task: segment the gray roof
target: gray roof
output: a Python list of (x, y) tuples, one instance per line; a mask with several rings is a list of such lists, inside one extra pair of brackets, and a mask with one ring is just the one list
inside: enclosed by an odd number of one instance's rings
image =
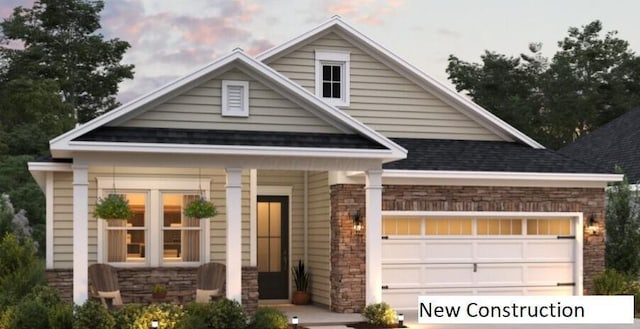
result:
[(219, 145), (292, 147), (309, 148), (339, 148), (362, 149), (386, 149), (386, 147), (365, 137), (355, 134), (304, 133), (298, 132), (241, 131), (237, 130), (215, 130), (159, 128), (123, 127), (107, 127), (103, 126), (89, 132), (73, 140), (81, 141), (148, 143)]
[(479, 141), (428, 139), (395, 138), (391, 139), (408, 150), (408, 155), (406, 159), (384, 164), (383, 169), (460, 171), (519, 172), (558, 173), (612, 173), (612, 171), (587, 163), (572, 159), (549, 149), (536, 149), (519, 143), (495, 141)]
[(616, 165), (620, 166), (631, 183), (640, 182), (640, 109), (636, 109), (626, 113), (593, 131), (559, 150), (561, 154), (586, 162), (606, 168), (612, 171)]

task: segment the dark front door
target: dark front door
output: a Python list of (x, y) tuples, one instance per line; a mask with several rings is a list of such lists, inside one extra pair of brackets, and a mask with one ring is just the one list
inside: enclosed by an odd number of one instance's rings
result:
[(258, 273), (259, 299), (288, 299), (288, 275), (289, 271), (288, 256), (288, 243), (289, 201), (287, 196), (258, 196), (257, 201), (257, 261)]

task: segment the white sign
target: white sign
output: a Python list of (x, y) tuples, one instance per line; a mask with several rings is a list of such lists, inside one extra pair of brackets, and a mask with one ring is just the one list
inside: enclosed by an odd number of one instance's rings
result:
[(632, 324), (634, 319), (634, 296), (629, 296), (419, 296), (418, 301), (418, 321), (422, 324), (586, 324), (590, 323), (627, 324)]

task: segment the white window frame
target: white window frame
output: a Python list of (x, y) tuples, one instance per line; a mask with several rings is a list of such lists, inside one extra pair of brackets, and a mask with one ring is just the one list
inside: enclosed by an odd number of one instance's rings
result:
[[(144, 262), (108, 262), (105, 244), (107, 240), (107, 224), (103, 219), (98, 219), (97, 250), (97, 260), (101, 263), (107, 263), (119, 267), (145, 267), (178, 266), (182, 267), (197, 266), (210, 261), (210, 225), (209, 220), (201, 220), (200, 227), (201, 233), (200, 262), (164, 262), (161, 250), (163, 229), (163, 222), (159, 220), (162, 214), (162, 193), (171, 193), (198, 194), (202, 189), (206, 198), (210, 199), (210, 186), (211, 180), (207, 178), (189, 178), (115, 177), (115, 183), (113, 177), (97, 177), (97, 197), (106, 196), (115, 187), (119, 193), (147, 193), (147, 210), (145, 218), (145, 235), (146, 253)], [(155, 225), (151, 220), (156, 219)]]
[[(329, 104), (334, 106), (345, 107), (350, 105), (350, 52), (346, 51), (330, 50), (317, 50), (315, 52), (315, 94), (324, 101)], [(341, 98), (326, 98), (322, 96), (322, 67), (324, 64), (337, 65), (341, 66)]]
[[(249, 117), (249, 81), (229, 80), (222, 80), (221, 97), (221, 112), (222, 116), (243, 117)], [(242, 109), (232, 108), (228, 108), (228, 94), (230, 86), (236, 87), (240, 87), (243, 89), (242, 102)]]

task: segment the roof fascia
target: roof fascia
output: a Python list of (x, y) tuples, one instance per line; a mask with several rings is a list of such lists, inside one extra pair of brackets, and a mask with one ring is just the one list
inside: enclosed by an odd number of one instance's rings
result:
[[(385, 169), (383, 173), (383, 177), (396, 178), (434, 178), (457, 179), (479, 179), (502, 180), (546, 180), (577, 181), (606, 182), (611, 182), (622, 181), (624, 175), (618, 174), (573, 173), (560, 173), (520, 172), (497, 172), (475, 171), (428, 171), (406, 170), (393, 170)], [(359, 172), (351, 172), (347, 176), (355, 176), (362, 175), (365, 173)]]
[(510, 137), (534, 148), (541, 148), (545, 147), (475, 103), (441, 83), (381, 45), (360, 32), (345, 22), (339, 16), (334, 16), (311, 30), (288, 41), (283, 44), (270, 49), (258, 55), (255, 59), (265, 62), (277, 57), (299, 44), (322, 33), (334, 27), (338, 27), (349, 36), (360, 42), (371, 51), (384, 57), (378, 59), (399, 70), (408, 78), (415, 77), (412, 81), (429, 91), (441, 96), (443, 100), (464, 113), (493, 132), (504, 138)]

